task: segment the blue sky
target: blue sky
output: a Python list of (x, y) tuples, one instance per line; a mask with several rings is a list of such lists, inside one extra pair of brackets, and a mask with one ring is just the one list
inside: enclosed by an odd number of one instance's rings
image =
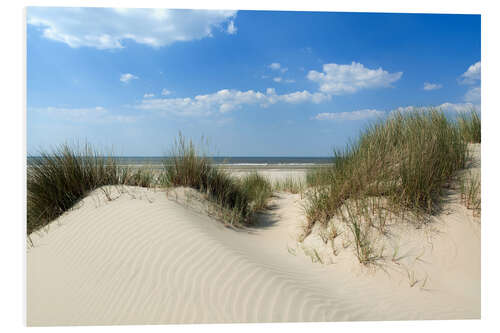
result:
[(223, 11), (29, 7), (27, 11), (27, 147), (29, 154), (66, 142), (88, 141), (99, 147), (112, 148), (117, 154), (140, 156), (162, 155), (168, 151), (178, 132), (197, 140), (203, 135), (209, 141), (214, 153), (221, 155), (257, 156), (329, 156), (334, 147), (340, 147), (357, 136), (364, 126), (396, 109), (417, 106), (438, 106), (451, 115), (473, 107), (480, 109), (481, 60), (480, 15), (385, 14), (248, 11)]

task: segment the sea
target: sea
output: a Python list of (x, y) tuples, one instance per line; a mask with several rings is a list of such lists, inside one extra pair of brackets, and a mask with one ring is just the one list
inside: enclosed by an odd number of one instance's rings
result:
[[(265, 168), (307, 168), (316, 166), (327, 165), (333, 163), (333, 157), (292, 157), (262, 156), (215, 156), (213, 157), (209, 157), (215, 165), (223, 167), (244, 168), (248, 167)], [(158, 156), (115, 156), (114, 158), (119, 166), (148, 166), (153, 168), (162, 167), (168, 157)], [(30, 156), (28, 159), (28, 167), (31, 162), (40, 157)]]
[[(214, 164), (226, 165), (224, 164), (233, 165), (278, 165), (285, 164), (289, 165), (330, 164), (334, 160), (330, 157), (279, 157), (233, 156), (218, 156), (214, 157), (209, 157)], [(152, 156), (152, 157), (131, 157), (117, 157), (118, 164), (123, 165), (148, 165), (163, 164), (165, 160), (165, 157)]]

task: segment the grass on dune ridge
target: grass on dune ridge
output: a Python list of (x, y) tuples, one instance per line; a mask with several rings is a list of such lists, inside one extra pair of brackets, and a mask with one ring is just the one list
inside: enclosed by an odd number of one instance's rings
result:
[(218, 215), (224, 222), (236, 225), (251, 224), (254, 213), (265, 208), (272, 193), (272, 187), (268, 180), (257, 173), (238, 179), (231, 176), (225, 171), (212, 165), (210, 159), (199, 154), (191, 141), (187, 142), (180, 134), (179, 139), (175, 142), (173, 154), (164, 160), (164, 170), (157, 175), (150, 169), (144, 167), (135, 169), (119, 166), (115, 157), (102, 155), (88, 143), (81, 147), (64, 144), (48, 152), (40, 152), (39, 156), (30, 157), (27, 172), (27, 231), (28, 235), (48, 224), (68, 210), (93, 190), (108, 185), (126, 185), (147, 187), (156, 186), (186, 186), (207, 194), (208, 199), (219, 207)]
[(27, 171), (27, 231), (28, 235), (32, 232), (46, 225), (70, 208), (91, 191), (105, 185), (128, 185), (149, 186), (153, 180), (152, 173), (140, 170), (135, 172), (125, 168), (119, 168), (114, 157), (105, 157), (87, 143), (82, 147), (73, 147), (65, 143), (49, 152), (40, 152), (40, 156), (30, 158)]
[(254, 213), (264, 208), (272, 194), (271, 186), (268, 180), (256, 173), (250, 174), (241, 179), (234, 178), (224, 170), (214, 166), (209, 158), (199, 153), (192, 141), (187, 142), (180, 133), (178, 138), (175, 142), (171, 155), (165, 162), (165, 168), (164, 183), (168, 186), (186, 186), (207, 194), (209, 200), (219, 205), (222, 209), (220, 216), (224, 222), (234, 225), (241, 225), (250, 224)]
[(335, 163), (331, 167), (311, 171), (307, 177), (307, 183), (311, 187), (307, 194), (306, 216), (307, 222), (303, 237), (310, 233), (315, 223), (320, 223), (325, 226), (342, 220), (352, 232), (359, 262), (366, 263), (373, 259), (367, 235), (373, 227), (383, 232), (388, 219), (396, 218), (406, 220), (416, 224), (425, 222), (428, 216), (439, 212), (443, 190), (453, 181), (457, 171), (463, 169), (468, 158), (467, 142), (473, 142), (480, 137), (480, 122), (476, 112), (468, 116), (461, 115), (456, 122), (446, 118), (443, 112), (435, 109), (420, 109), (410, 112), (394, 112), (385, 121), (381, 120), (364, 129), (358, 140), (347, 145), (345, 149), (334, 152)]

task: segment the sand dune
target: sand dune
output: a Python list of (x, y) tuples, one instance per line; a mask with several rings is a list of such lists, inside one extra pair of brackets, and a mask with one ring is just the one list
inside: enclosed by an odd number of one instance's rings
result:
[(269, 213), (261, 215), (260, 224), (247, 230), (234, 230), (223, 225), (163, 191), (131, 187), (108, 188), (110, 202), (102, 190), (95, 191), (73, 209), (51, 224), (49, 230), (32, 236), (33, 244), (27, 252), (27, 325), (81, 325), (252, 322), (436, 319), (480, 318), (480, 225), (463, 206), (453, 202), (448, 205), (449, 212), (438, 219), (434, 227), (439, 230), (431, 241), (432, 251), (427, 253), (416, 274), (425, 271), (429, 278), (429, 287), (422, 287), (422, 282), (411, 288), (408, 283), (408, 276), (398, 268), (364, 269), (347, 250), (333, 260), (334, 264), (313, 263), (296, 242), (303, 216), (301, 195), (279, 194), (273, 201)]

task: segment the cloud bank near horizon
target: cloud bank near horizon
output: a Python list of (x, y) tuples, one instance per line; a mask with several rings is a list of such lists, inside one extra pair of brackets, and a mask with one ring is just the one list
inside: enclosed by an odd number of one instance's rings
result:
[[(343, 112), (319, 113), (311, 119), (320, 120), (328, 120), (332, 121), (349, 120), (349, 121), (383, 117), (395, 112), (409, 112), (427, 108), (428, 107), (406, 106), (401, 106), (391, 110), (366, 109)], [(451, 103), (447, 102), (436, 106), (429, 106), (429, 107), (435, 108), (444, 112), (453, 113), (469, 112), (473, 110), (480, 112), (481, 108), (480, 104), (466, 103)]]
[[(370, 69), (359, 63), (353, 62), (349, 65), (342, 65), (331, 63), (323, 65), (323, 74), (312, 70), (306, 76), (308, 80), (319, 84), (319, 91), (313, 92), (306, 90), (300, 90), (290, 93), (278, 95), (274, 88), (268, 88), (265, 93), (253, 90), (243, 91), (232, 89), (223, 89), (210, 94), (181, 98), (166, 98), (144, 99), (134, 108), (145, 110), (154, 110), (164, 114), (171, 114), (189, 116), (202, 115), (206, 116), (218, 112), (223, 113), (239, 109), (245, 105), (258, 105), (264, 107), (281, 102), (293, 104), (309, 102), (319, 104), (331, 100), (333, 95), (352, 94), (363, 89), (389, 87), (402, 76), (402, 72), (390, 73), (381, 68), (375, 69)], [(283, 72), (283, 68), (280, 63), (275, 62), (267, 66), (270, 70)], [(282, 77), (274, 78), (274, 82), (282, 82)], [(294, 83), (294, 79), (287, 82)]]

